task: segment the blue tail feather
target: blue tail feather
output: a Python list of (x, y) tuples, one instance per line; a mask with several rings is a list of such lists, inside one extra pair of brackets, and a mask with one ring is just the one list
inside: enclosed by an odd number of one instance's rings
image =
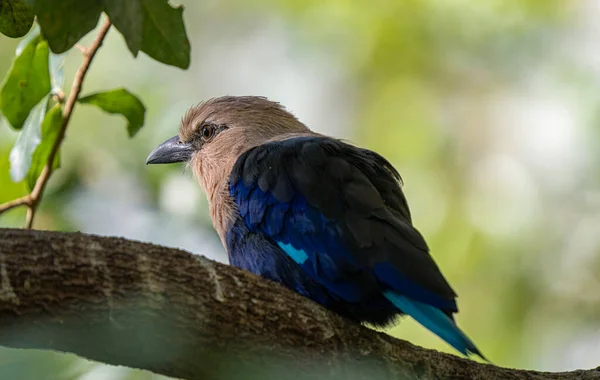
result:
[(444, 312), (439, 309), (421, 302), (413, 300), (392, 290), (383, 291), (384, 296), (404, 313), (409, 315), (422, 325), (437, 335), (464, 355), (475, 354), (486, 360), (474, 344), (456, 325)]

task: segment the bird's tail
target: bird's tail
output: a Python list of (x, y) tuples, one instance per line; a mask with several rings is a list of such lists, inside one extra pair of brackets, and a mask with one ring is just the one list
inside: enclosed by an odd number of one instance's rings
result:
[(385, 297), (403, 312), (409, 315), (422, 325), (437, 335), (464, 355), (475, 354), (487, 361), (475, 345), (444, 312), (439, 309), (421, 302), (413, 300), (392, 290), (388, 290), (383, 293)]

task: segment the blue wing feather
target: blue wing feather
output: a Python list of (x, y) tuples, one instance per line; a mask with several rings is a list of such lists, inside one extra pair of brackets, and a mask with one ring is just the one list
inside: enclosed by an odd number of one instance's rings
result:
[[(400, 313), (407, 313), (462, 352), (478, 352), (474, 346), (455, 325), (451, 315), (458, 311), (454, 293), (429, 255), (427, 247), (420, 234), (412, 227), (406, 201), (393, 177), (397, 174), (387, 161), (373, 153), (362, 151), (332, 139), (311, 137), (290, 139), (253, 148), (238, 159), (230, 176), (230, 194), (237, 206), (240, 222), (235, 223), (238, 232), (228, 234), (228, 250), (239, 266), (280, 282), (351, 319), (382, 325), (389, 323)], [(264, 249), (276, 258), (254, 253), (255, 249)], [(252, 244), (246, 243), (250, 238), (255, 239)]]
[(280, 242), (276, 242), (282, 250), (291, 257), (294, 261), (300, 265), (303, 265), (308, 259), (308, 255), (304, 250), (295, 248), (293, 245)]
[[(348, 250), (341, 243), (340, 231), (333, 222), (328, 221), (300, 195), (296, 195), (290, 202), (279, 202), (270, 194), (265, 193), (257, 186), (252, 190), (243, 189), (247, 186), (239, 182), (232, 192), (234, 199), (238, 190), (243, 194), (249, 194), (246, 202), (241, 202), (245, 207), (240, 207), (240, 214), (245, 220), (251, 231), (263, 233), (277, 243), (281, 249), (306, 270), (307, 274), (324, 284), (337, 295), (350, 302), (358, 302), (365, 293), (365, 289), (361, 288), (365, 281), (356, 281), (357, 279), (378, 277), (381, 282), (388, 284), (394, 289), (421, 301), (443, 309), (452, 310), (456, 308), (455, 300), (438, 296), (405, 277), (388, 262), (382, 262), (374, 265), (370, 274), (357, 266)], [(348, 277), (348, 271), (359, 273)]]
[(381, 282), (388, 284), (391, 288), (401, 292), (406, 295), (422, 302), (444, 310), (458, 311), (455, 299), (447, 299), (436, 294), (424, 288), (416, 285), (413, 281), (402, 275), (392, 264), (385, 262), (374, 265), (373, 270)]

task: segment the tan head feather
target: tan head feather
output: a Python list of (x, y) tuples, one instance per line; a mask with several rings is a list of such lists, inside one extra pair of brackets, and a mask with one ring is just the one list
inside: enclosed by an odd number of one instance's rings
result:
[[(288, 138), (297, 135), (315, 134), (281, 105), (266, 98), (253, 96), (226, 96), (211, 99), (190, 108), (182, 119), (179, 131), (180, 141), (194, 143), (195, 151), (190, 162), (191, 168), (208, 197), (213, 224), (225, 246), (224, 235), (235, 214), (235, 206), (229, 196), (228, 185), (229, 175), (237, 158), (245, 151), (268, 141)], [(203, 128), (208, 125), (217, 130), (213, 138), (203, 140), (202, 135)]]

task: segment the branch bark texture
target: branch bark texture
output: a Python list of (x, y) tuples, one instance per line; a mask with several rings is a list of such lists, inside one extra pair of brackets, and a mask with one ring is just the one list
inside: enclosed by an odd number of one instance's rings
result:
[(278, 285), (241, 270), (179, 250), (129, 240), (78, 233), (0, 229), (0, 345), (11, 347), (45, 349), (74, 353), (80, 356), (106, 363), (144, 369), (177, 378), (192, 379), (552, 379), (600, 379), (600, 368), (562, 373), (546, 373), (503, 368), (421, 348), (342, 319), (309, 300)]

